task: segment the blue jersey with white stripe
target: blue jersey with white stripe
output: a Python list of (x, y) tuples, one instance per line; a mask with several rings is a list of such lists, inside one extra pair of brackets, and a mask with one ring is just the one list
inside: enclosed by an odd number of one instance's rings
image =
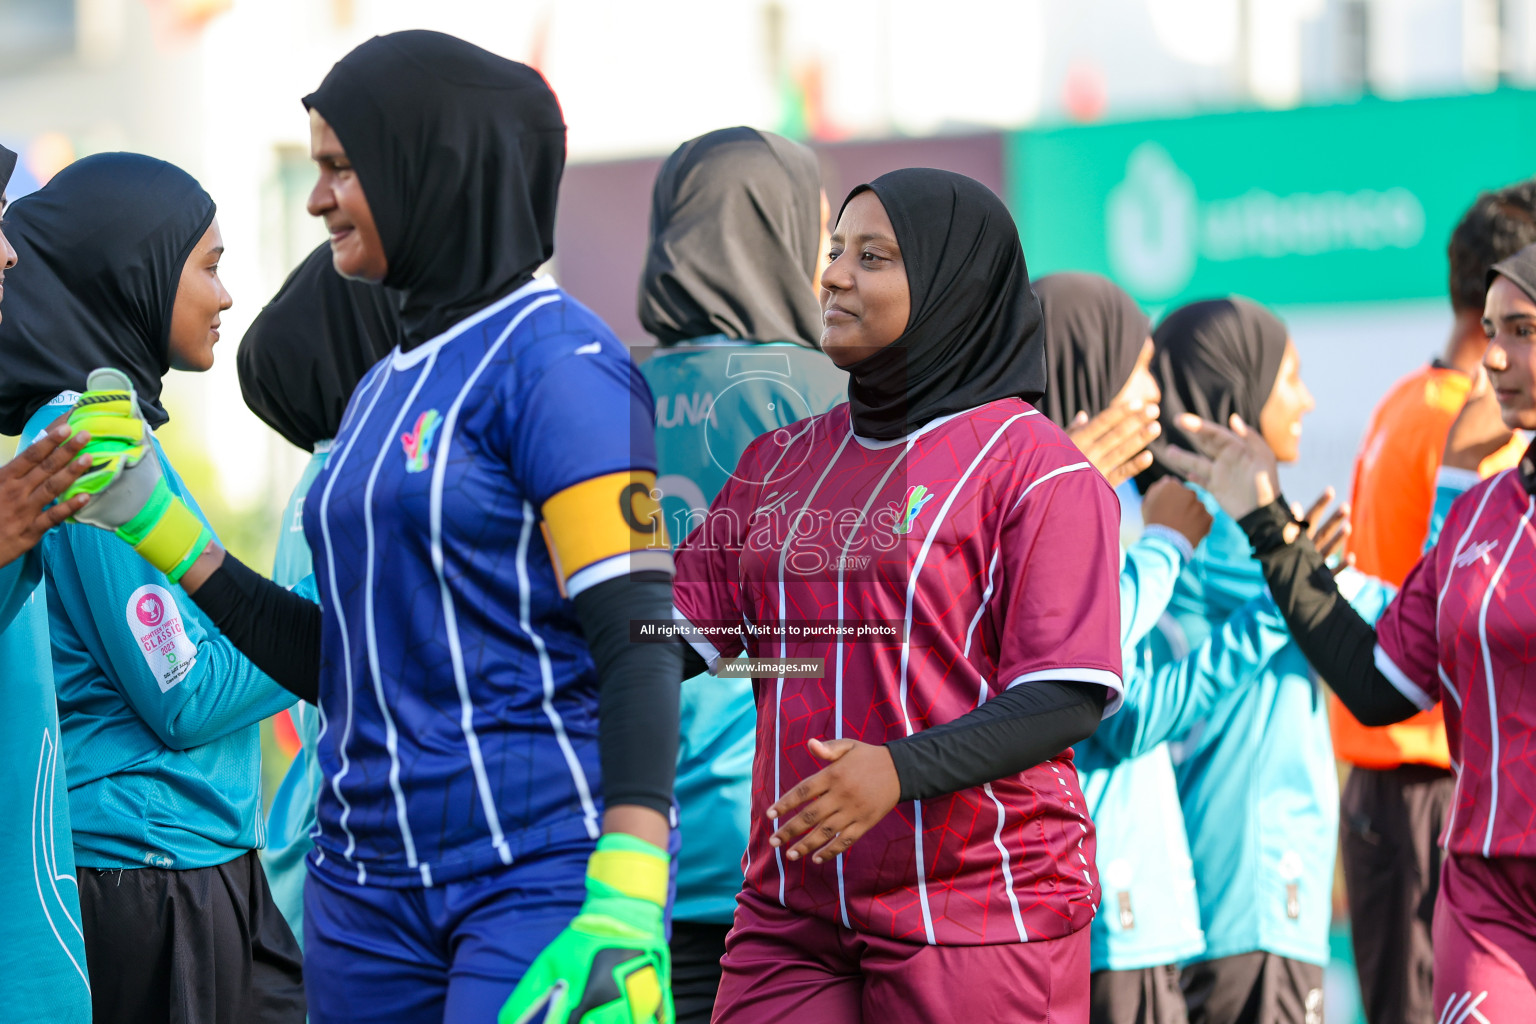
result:
[[(354, 393), (329, 460), (305, 502), (304, 521), (323, 609), (320, 762), (323, 774), (313, 866), (359, 884), (418, 886), (468, 877), (554, 843), (597, 839), (601, 812), (596, 672), (541, 530), (540, 509), (548, 499), (583, 481), (629, 469), (655, 470), (651, 394), (621, 344), (596, 316), (541, 278), (415, 349), (387, 357), (366, 376)], [(629, 569), (621, 558), (573, 575), (571, 590)]]

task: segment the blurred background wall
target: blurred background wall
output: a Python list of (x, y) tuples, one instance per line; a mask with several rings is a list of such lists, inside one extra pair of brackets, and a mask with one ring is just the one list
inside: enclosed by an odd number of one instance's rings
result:
[(971, 173), (1005, 195), (1019, 220), (1032, 272), (1081, 268), (1111, 273), (1155, 313), (1169, 303), (1233, 289), (1277, 306), (1289, 318), (1320, 408), (1309, 420), (1305, 463), (1289, 482), (1297, 493), (1348, 480), (1351, 454), (1375, 394), (1441, 345), (1450, 315), (1443, 297), (1445, 232), (1477, 190), (1533, 174), (1533, 105), (1520, 88), (1536, 84), (1536, 0), (950, 0), (876, 0), (832, 13), (812, 0), (0, 0), (0, 140), (24, 154), (10, 193), (22, 195), (76, 156), (108, 149), (139, 149), (180, 163), (199, 177), (217, 201), (228, 247), (223, 274), (235, 298), (218, 367), (200, 378), (172, 375), (168, 441), (202, 462), (232, 544), (265, 551), (265, 532), (303, 461), (243, 409), (231, 356), (245, 325), (323, 232), (303, 210), (312, 179), (301, 99), (347, 49), (373, 34), (416, 26), (447, 30), (542, 69), (560, 96), (571, 131), (554, 273), (630, 342), (642, 341), (632, 308), (655, 166), (676, 143), (716, 127), (746, 122), (815, 144), (834, 206), (848, 187), (893, 167), (926, 163)]

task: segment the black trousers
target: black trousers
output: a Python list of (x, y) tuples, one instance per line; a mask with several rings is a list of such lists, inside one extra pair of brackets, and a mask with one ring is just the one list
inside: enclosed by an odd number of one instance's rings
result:
[(1187, 1024), (1188, 1018), (1177, 965), (1169, 964), (1144, 969), (1117, 971), (1105, 970), (1092, 973), (1090, 977), (1090, 1024)]
[(1341, 796), (1340, 846), (1363, 1009), (1368, 1024), (1434, 1024), (1432, 925), (1443, 853), (1438, 843), (1454, 794), (1454, 776), (1448, 771), (1428, 765), (1406, 765), (1386, 770), (1352, 768)]
[(1194, 963), (1182, 971), (1182, 983), (1190, 1024), (1323, 1024), (1323, 967), (1264, 952), (1254, 952)]
[(84, 937), (91, 981), (94, 1024), (304, 1024), (306, 1015), (300, 952), (289, 927), (271, 899), (263, 869), (254, 850), (222, 866), (198, 869), (78, 870)]
[(676, 1014), (676, 1024), (709, 1024), (722, 974), (720, 961), (725, 952), (725, 940), (731, 925), (674, 921), (670, 946), (672, 965), (672, 989)]

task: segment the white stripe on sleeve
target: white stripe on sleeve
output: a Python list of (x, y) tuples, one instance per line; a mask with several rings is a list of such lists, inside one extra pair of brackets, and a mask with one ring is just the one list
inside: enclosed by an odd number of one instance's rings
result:
[(1124, 696), (1124, 684), (1120, 675), (1109, 670), (1080, 667), (1066, 667), (1042, 670), (1026, 673), (1013, 679), (1004, 689), (1010, 689), (1021, 684), (1038, 681), (1077, 682), (1102, 685), (1111, 692), (1102, 716), (1106, 718), (1118, 711)]
[[(702, 637), (690, 634), (683, 637), (705, 662), (710, 672), (714, 672), (722, 656), (720, 652), (707, 640)], [(691, 620), (679, 609), (674, 604), (673, 611), (674, 620), (690, 624)]]
[(1374, 651), (1374, 662), (1377, 668), (1400, 693), (1422, 710), (1430, 710), (1437, 702), (1415, 683), (1394, 663), (1378, 642)]
[(633, 573), (647, 571), (658, 571), (673, 575), (675, 571), (671, 552), (662, 550), (647, 550), (635, 552), (627, 552), (602, 559), (577, 571), (566, 582), (567, 595), (573, 599), (581, 593), (601, 583)]

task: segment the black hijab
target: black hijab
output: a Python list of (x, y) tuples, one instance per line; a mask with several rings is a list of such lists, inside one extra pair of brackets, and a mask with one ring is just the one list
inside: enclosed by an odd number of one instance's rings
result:
[[(1151, 369), (1161, 389), (1161, 436), (1150, 448), (1157, 456), (1167, 444), (1199, 452), (1191, 437), (1177, 423), (1178, 415), (1188, 412), (1224, 427), (1234, 413), (1256, 429), (1262, 409), (1273, 389), (1288, 337), (1287, 327), (1275, 314), (1251, 300), (1236, 297), (1191, 303), (1173, 311), (1159, 324), (1153, 336), (1156, 350)], [(1137, 479), (1143, 490), (1162, 475), (1175, 475), (1160, 458)]]
[(869, 439), (890, 440), (905, 436), (931, 420), (1011, 396), (1035, 403), (1046, 389), (1044, 332), (1039, 302), (1030, 287), (1025, 259), (1015, 223), (1002, 201), (983, 184), (958, 173), (930, 168), (909, 168), (890, 172), (852, 190), (843, 203), (868, 190), (881, 201), (892, 223), (904, 263), (911, 296), (907, 328), (891, 345), (847, 367), (851, 413), (856, 433)]
[(292, 273), (272, 300), (261, 310), (245, 334), (236, 357), (242, 392), (248, 407), (269, 426), (299, 448), (311, 452), (318, 442), (335, 438), (349, 398), (363, 375), (401, 341), (402, 333), (392, 291), (343, 278), (334, 270), (329, 244), (322, 244)]
[(59, 171), (43, 188), (16, 201), (6, 212), (6, 233), (19, 255), (18, 265), (6, 274), (7, 295), (0, 325), (0, 433), (19, 434), (33, 413), (64, 390), (82, 389), (91, 370), (112, 366), (128, 373), (147, 421), (156, 428), (170, 418), (159, 402), (163, 377), (171, 367), (168, 346), (172, 311), (185, 262), (215, 216), (215, 204), (194, 178), (172, 164), (140, 154), (111, 153), (88, 156)]
[(428, 340), (525, 283), (553, 253), (556, 201), (565, 159), (565, 128), (558, 102), (539, 72), (449, 35), (428, 31), (406, 31), (372, 38), (346, 55), (304, 101), (306, 108), (318, 110), (334, 130), (362, 184), (389, 263), (384, 284), (403, 293), (402, 318), (409, 348)]
[(1043, 413), (1059, 426), (1066, 427), (1080, 410), (1092, 417), (1105, 409), (1129, 380), (1150, 332), (1150, 321), (1131, 296), (1105, 277), (1084, 273), (1056, 273), (1033, 281), (1033, 288), (1040, 301), (1044, 319), (1048, 387), (1038, 405)]
[(0, 195), (3, 195), (5, 189), (14, 170), (17, 160), (17, 154), (4, 146), (0, 146)]
[(738, 340), (788, 341), (814, 348), (822, 330), (814, 279), (820, 239), (820, 182), (818, 160), (809, 148), (778, 136), (742, 126), (718, 130), (684, 143), (662, 164), (653, 191), (648, 252), (640, 283), (639, 318), (646, 331), (664, 346), (719, 333)]

